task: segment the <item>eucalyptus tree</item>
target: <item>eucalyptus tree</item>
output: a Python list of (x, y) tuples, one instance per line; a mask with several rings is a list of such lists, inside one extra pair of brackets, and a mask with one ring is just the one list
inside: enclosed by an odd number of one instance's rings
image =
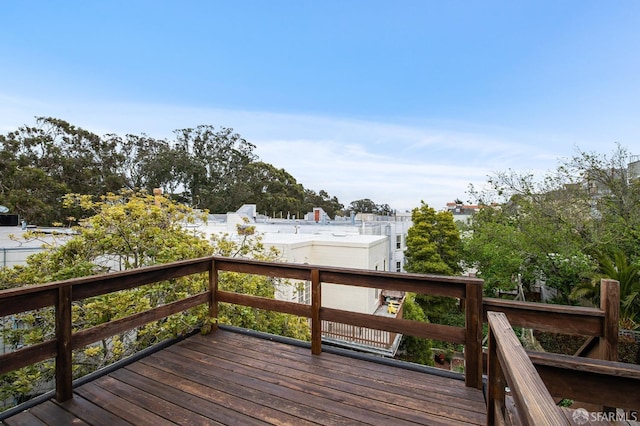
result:
[(69, 214), (62, 209), (61, 201), (64, 194), (70, 192), (79, 192), (96, 195), (119, 190), (125, 182), (124, 177), (116, 171), (116, 166), (122, 162), (123, 158), (112, 141), (104, 140), (97, 135), (59, 119), (44, 117), (36, 119), (36, 127), (24, 126), (0, 138), (2, 179), (0, 200), (27, 221), (47, 225), (57, 221), (64, 221)]
[(189, 159), (188, 164), (184, 164), (185, 188), (193, 206), (216, 212), (232, 211), (238, 208), (238, 204), (244, 201), (236, 198), (235, 190), (242, 186), (243, 182), (244, 169), (257, 158), (253, 152), (256, 147), (229, 128), (221, 128), (217, 131), (213, 126), (201, 125), (194, 128), (188, 128), (175, 131), (176, 139), (174, 149)]
[(326, 212), (329, 217), (334, 217), (341, 212), (344, 207), (344, 205), (340, 203), (336, 196), (331, 196), (327, 191), (322, 189), (317, 194), (314, 190), (308, 189), (304, 189), (304, 199), (303, 210), (306, 212), (310, 212), (313, 208), (318, 207), (322, 208)]
[(243, 185), (238, 185), (238, 196), (246, 203), (256, 204), (258, 212), (264, 212), (269, 215), (279, 212), (288, 213), (299, 216), (305, 213), (302, 209), (304, 198), (304, 187), (296, 181), (296, 179), (284, 169), (279, 169), (270, 164), (259, 161), (254, 161), (246, 166), (243, 176), (245, 180)]

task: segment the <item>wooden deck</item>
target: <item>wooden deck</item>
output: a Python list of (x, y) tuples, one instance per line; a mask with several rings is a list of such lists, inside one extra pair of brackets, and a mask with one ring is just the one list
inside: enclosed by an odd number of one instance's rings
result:
[(5, 425), (40, 425), (89, 424), (93, 425), (150, 424), (158, 426), (166, 424), (210, 425), (215, 424), (289, 424), (293, 425), (318, 424), (444, 425), (461, 424), (486, 424), (486, 407), (482, 391), (465, 386), (464, 381), (326, 352), (313, 356), (309, 349), (220, 329), (208, 336), (196, 335), (74, 389), (74, 399), (61, 404), (50, 400), (6, 419)]

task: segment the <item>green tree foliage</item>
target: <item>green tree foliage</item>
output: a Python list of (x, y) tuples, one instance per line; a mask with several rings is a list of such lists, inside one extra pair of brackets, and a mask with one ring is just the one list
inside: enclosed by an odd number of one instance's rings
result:
[(240, 186), (238, 190), (245, 191), (243, 198), (247, 202), (254, 203), (259, 212), (264, 212), (268, 215), (274, 215), (275, 212), (284, 212), (296, 215), (298, 217), (307, 212), (302, 210), (304, 198), (304, 188), (288, 173), (283, 169), (277, 169), (273, 165), (262, 162), (253, 162), (248, 165), (246, 169), (246, 176), (245, 185)]
[(348, 208), (349, 211), (353, 211), (357, 213), (377, 213), (378, 208), (377, 204), (370, 199), (362, 199), (356, 200), (351, 202)]
[(304, 193), (303, 210), (306, 212), (310, 212), (316, 207), (320, 207), (326, 212), (328, 216), (333, 218), (341, 212), (344, 207), (335, 196), (331, 196), (324, 190), (320, 190), (317, 194), (315, 191), (305, 188)]
[(114, 172), (117, 165), (122, 161), (122, 157), (116, 153), (113, 144), (88, 131), (73, 126), (61, 120), (50, 118), (39, 118), (35, 127), (23, 127), (4, 136), (0, 135), (0, 174), (2, 178), (0, 186), (0, 202), (30, 222), (44, 223), (61, 222), (68, 214), (61, 209), (60, 200), (64, 194), (72, 192), (81, 192), (94, 195), (99, 195), (122, 188), (124, 181), (121, 176)]
[(640, 264), (640, 181), (629, 174), (630, 154), (622, 147), (618, 145), (611, 155), (583, 152), (578, 150), (576, 155), (561, 162), (556, 170), (539, 179), (531, 174), (519, 174), (512, 171), (497, 173), (489, 179), (490, 190), (480, 193), (471, 190), (479, 203), (486, 206), (474, 219), (469, 231), (464, 233), (465, 259), (467, 265), (477, 267), (479, 276), (495, 286), (508, 287), (511, 276), (520, 273), (526, 285), (541, 281), (558, 290), (557, 302), (573, 303), (571, 295), (595, 295), (593, 282), (604, 276), (610, 276), (602, 259), (615, 259), (620, 251), (630, 266)]
[(268, 213), (279, 212), (301, 215), (320, 206), (333, 218), (344, 206), (323, 190), (319, 193), (306, 189), (284, 170), (260, 161), (254, 152), (255, 146), (228, 128), (216, 128), (205, 125), (175, 131), (175, 140), (158, 140), (144, 134), (120, 136), (111, 133), (102, 137), (58, 119), (41, 117), (34, 127), (25, 126), (0, 137), (0, 203), (29, 222), (41, 225), (64, 223), (69, 216), (80, 217), (83, 211), (62, 204), (63, 196), (69, 192), (99, 196), (112, 192), (116, 193), (122, 188), (152, 192), (153, 188), (161, 188), (175, 200), (194, 207), (220, 213), (237, 210), (243, 204), (256, 204), (259, 211)]
[(573, 287), (571, 295), (574, 298), (587, 298), (593, 300), (595, 304), (600, 302), (600, 278), (607, 278), (619, 281), (620, 285), (620, 300), (621, 304), (620, 317), (620, 325), (624, 328), (629, 329), (633, 329), (637, 328), (640, 321), (640, 264), (630, 264), (625, 254), (621, 251), (617, 251), (612, 259), (606, 255), (599, 255), (597, 259), (599, 266), (600, 273), (591, 281), (580, 284)]
[[(405, 268), (407, 272), (428, 274), (453, 275), (461, 272), (460, 259), (460, 234), (454, 222), (452, 212), (437, 212), (422, 200), (421, 206), (412, 210), (412, 225), (408, 231), (406, 242), (405, 261)], [(425, 318), (432, 322), (440, 322), (445, 313), (459, 314), (456, 300), (448, 297), (432, 296), (419, 294), (415, 296), (415, 301), (411, 307), (411, 311), (420, 311)], [(414, 343), (414, 339), (410, 339), (407, 351), (410, 356), (420, 359), (428, 356), (431, 361), (432, 353), (430, 348), (428, 352), (422, 353), (428, 343), (430, 347), (431, 342)]]
[(227, 127), (216, 130), (213, 126), (201, 125), (194, 128), (189, 128), (176, 131), (175, 151), (186, 153), (190, 163), (183, 165), (184, 177), (184, 185), (194, 207), (205, 208), (215, 212), (222, 212), (233, 211), (243, 204), (244, 200), (238, 198), (236, 191), (243, 184), (246, 177), (245, 168), (257, 158), (253, 152), (255, 146)]
[(412, 210), (412, 225), (409, 229), (407, 235), (405, 257), (405, 271), (417, 273), (429, 273), (445, 275), (454, 275), (460, 273), (462, 269), (460, 264), (461, 256), (460, 234), (454, 222), (452, 213), (447, 211), (437, 212), (422, 200), (421, 206)]
[(535, 277), (527, 275), (527, 271), (524, 267), (529, 256), (524, 235), (519, 232), (516, 225), (502, 209), (488, 208), (482, 208), (474, 217), (470, 227), (463, 232), (464, 250), (463, 257), (465, 263), (471, 263), (471, 267), (475, 268), (479, 271), (478, 275), (485, 279), (484, 294), (488, 296), (495, 296), (497, 290), (511, 290), (518, 276), (525, 275), (524, 281), (531, 281)]
[[(240, 229), (241, 240), (219, 237), (209, 241), (193, 226), (206, 219), (206, 213), (200, 213), (166, 198), (128, 191), (109, 194), (96, 201), (92, 196), (72, 194), (65, 197), (65, 205), (88, 211), (89, 217), (80, 221), (73, 229), (75, 233), (44, 251), (29, 257), (26, 265), (0, 269), (0, 288), (31, 285), (106, 272), (206, 256), (213, 253), (275, 261), (279, 258), (276, 250), (266, 250), (250, 226)], [(206, 291), (208, 287), (207, 274), (198, 274), (74, 302), (72, 314), (75, 331), (101, 324)], [(79, 377), (165, 339), (178, 336), (198, 328), (207, 329), (211, 322), (205, 305), (112, 337), (74, 352), (74, 376)], [(310, 339), (306, 319), (244, 307), (222, 306), (218, 321), (301, 339)], [(12, 324), (3, 324), (2, 338), (12, 346), (31, 345), (54, 337), (54, 320), (53, 307), (25, 313), (8, 320)], [(46, 362), (0, 376), (0, 399), (18, 398), (36, 391), (52, 377), (52, 363)], [(276, 287), (290, 284), (267, 277), (228, 273), (221, 276), (220, 289), (274, 298)], [(29, 232), (25, 238), (40, 238), (37, 233)]]
[(388, 216), (394, 213), (391, 207), (387, 204), (382, 204), (378, 205), (370, 199), (359, 199), (351, 202), (345, 213), (355, 212), (358, 213), (369, 213)]
[[(432, 342), (430, 340), (407, 335), (404, 335), (399, 348), (399, 358), (412, 362), (427, 365), (434, 365), (432, 346)], [(415, 294), (408, 293), (403, 304), (403, 319), (425, 322), (429, 321), (422, 308), (415, 302)]]

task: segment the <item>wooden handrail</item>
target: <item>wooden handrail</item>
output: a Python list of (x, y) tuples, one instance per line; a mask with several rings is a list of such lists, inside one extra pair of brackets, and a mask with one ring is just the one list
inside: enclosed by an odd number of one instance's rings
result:
[(509, 413), (515, 417), (515, 423), (526, 425), (564, 425), (568, 423), (561, 411), (556, 405), (546, 387), (512, 329), (511, 325), (504, 313), (489, 311), (487, 315), (489, 326), (489, 366), (488, 375), (487, 424), (491, 425), (505, 423), (512, 423), (505, 420), (510, 416), (505, 410), (505, 386), (509, 387), (511, 395), (515, 403), (515, 412)]

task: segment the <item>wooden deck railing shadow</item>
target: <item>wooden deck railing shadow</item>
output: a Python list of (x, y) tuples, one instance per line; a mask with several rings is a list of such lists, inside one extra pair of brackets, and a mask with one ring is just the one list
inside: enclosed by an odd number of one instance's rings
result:
[[(614, 412), (615, 408), (634, 410), (640, 410), (640, 400), (637, 393), (640, 388), (640, 366), (615, 362), (580, 358), (572, 356), (526, 351), (519, 342), (505, 314), (491, 311), (487, 313), (489, 326), (488, 380), (487, 389), (487, 424), (516, 424), (531, 425), (548, 424), (559, 425), (572, 424), (560, 408), (556, 404), (554, 398), (572, 399), (601, 406), (603, 411)], [(637, 412), (633, 411), (628, 413), (629, 420), (637, 416)], [(507, 403), (508, 398), (512, 398), (513, 406)]]
[[(53, 339), (5, 354), (0, 355), (0, 375), (47, 359), (56, 358), (56, 399), (63, 401), (72, 397), (72, 351), (109, 337), (206, 303), (211, 317), (218, 317), (218, 302), (231, 303), (311, 318), (312, 354), (320, 354), (322, 350), (322, 321), (330, 321), (465, 345), (465, 381), (467, 386), (481, 389), (483, 368), (482, 351), (482, 319), (488, 310), (504, 311), (513, 324), (548, 330), (591, 335), (602, 339), (603, 359), (614, 359), (617, 345), (617, 308), (619, 301), (616, 282), (603, 282), (602, 308), (586, 308), (516, 302), (482, 298), (483, 281), (475, 278), (438, 276), (361, 270), (294, 264), (265, 262), (212, 256), (137, 269), (0, 291), (0, 317), (47, 307), (55, 307), (56, 331)], [(458, 327), (370, 315), (323, 307), (321, 303), (321, 283), (328, 283), (402, 291), (464, 299), (465, 327)], [(148, 284), (200, 273), (208, 274), (208, 290), (181, 300), (87, 329), (72, 333), (72, 302)], [(219, 274), (225, 271), (310, 281), (312, 285), (312, 299), (310, 305), (253, 296), (224, 291), (218, 288)]]

